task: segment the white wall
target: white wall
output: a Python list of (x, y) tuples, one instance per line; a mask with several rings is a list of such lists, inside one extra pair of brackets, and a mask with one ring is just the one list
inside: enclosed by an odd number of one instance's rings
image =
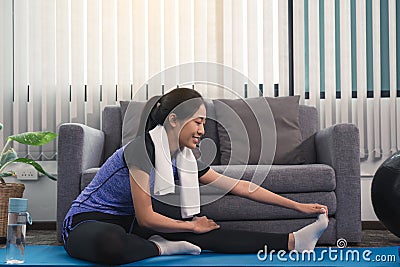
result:
[(362, 221), (377, 221), (378, 219), (375, 214), (372, 204), (371, 199), (371, 188), (372, 178), (374, 177), (368, 176), (364, 176), (366, 177), (361, 177), (361, 217)]
[[(38, 180), (30, 181), (23, 181), (13, 177), (11, 178), (9, 177), (5, 178), (6, 182), (17, 182), (25, 184), (25, 189), (23, 197), (28, 199), (28, 208), (34, 222), (47, 221), (56, 221), (56, 212), (57, 186), (57, 182), (49, 179), (43, 176), (39, 176)], [(52, 174), (57, 173), (57, 165), (56, 161), (38, 161), (46, 171)], [(11, 168), (8, 167), (7, 170)]]
[(371, 186), (374, 175), (376, 171), (380, 166), (390, 155), (384, 155), (380, 158), (376, 158), (370, 154), (368, 158), (361, 160), (361, 197), (362, 203), (361, 207), (362, 211), (362, 221), (377, 221), (378, 219), (375, 214), (372, 204), (371, 199)]

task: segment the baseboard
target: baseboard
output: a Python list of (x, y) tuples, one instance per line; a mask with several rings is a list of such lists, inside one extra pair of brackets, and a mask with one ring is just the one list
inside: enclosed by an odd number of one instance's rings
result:
[(56, 230), (56, 222), (54, 221), (41, 221), (37, 222), (33, 222), (33, 224), (31, 225), (28, 224), (27, 226), (27, 230)]
[(379, 221), (362, 221), (362, 230), (387, 230), (387, 228)]

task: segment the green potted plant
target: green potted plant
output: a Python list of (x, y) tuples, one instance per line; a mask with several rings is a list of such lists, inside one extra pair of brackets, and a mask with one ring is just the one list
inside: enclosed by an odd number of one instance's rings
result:
[[(12, 141), (15, 141), (22, 144), (33, 146), (40, 146), (48, 143), (58, 136), (52, 132), (27, 132), (14, 135), (8, 137), (4, 146), (1, 151), (0, 158), (0, 239), (6, 235), (7, 218), (8, 210), (8, 199), (12, 197), (22, 197), (24, 189), (24, 184), (20, 183), (5, 183), (4, 177), (16, 176), (16, 173), (10, 168), (13, 163), (22, 163), (31, 165), (39, 172), (53, 180), (57, 180), (54, 176), (46, 172), (42, 167), (42, 166), (35, 161), (31, 159), (23, 157), (19, 157), (15, 151), (10, 145)], [(0, 122), (0, 130), (4, 127)], [(7, 166), (9, 166), (8, 171), (4, 171)]]
[[(14, 171), (10, 171), (4, 172), (6, 166), (12, 163), (23, 163), (31, 165), (39, 172), (43, 174), (53, 180), (57, 180), (54, 176), (48, 173), (42, 168), (40, 164), (31, 159), (25, 158), (24, 157), (20, 158), (17, 155), (17, 154), (13, 148), (8, 148), (12, 140), (26, 145), (35, 146), (40, 146), (46, 144), (56, 138), (58, 136), (52, 132), (28, 132), (19, 134), (10, 136), (9, 135), (0, 155), (0, 182), (4, 183), (3, 177), (12, 176), (16, 175)], [(3, 127), (0, 123), (0, 131)]]

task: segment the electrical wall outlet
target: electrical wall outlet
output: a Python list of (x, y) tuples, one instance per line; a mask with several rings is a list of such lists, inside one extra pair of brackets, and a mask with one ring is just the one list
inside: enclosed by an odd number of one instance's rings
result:
[(22, 180), (38, 180), (38, 173), (36, 169), (32, 166), (27, 164), (20, 164), (15, 168), (15, 172), (17, 176), (17, 179)]
[[(30, 180), (32, 181), (39, 180), (40, 177), (44, 176), (43, 174), (38, 172), (34, 167), (28, 164), (20, 163), (12, 163), (7, 166), (4, 170), (5, 172), (10, 171), (12, 171), (16, 173), (16, 178), (19, 180)], [(53, 175), (53, 176), (57, 176), (57, 161), (36, 161), (46, 172)]]

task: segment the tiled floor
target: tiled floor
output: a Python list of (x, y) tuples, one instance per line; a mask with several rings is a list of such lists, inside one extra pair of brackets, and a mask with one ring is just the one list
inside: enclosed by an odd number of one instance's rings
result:
[[(349, 244), (349, 246), (354, 247), (372, 247), (395, 246), (400, 246), (400, 238), (394, 235), (386, 230), (362, 230), (362, 242), (355, 244)], [(27, 235), (26, 244), (47, 245), (60, 245), (62, 244), (57, 242), (56, 231), (52, 230), (28, 230)]]

